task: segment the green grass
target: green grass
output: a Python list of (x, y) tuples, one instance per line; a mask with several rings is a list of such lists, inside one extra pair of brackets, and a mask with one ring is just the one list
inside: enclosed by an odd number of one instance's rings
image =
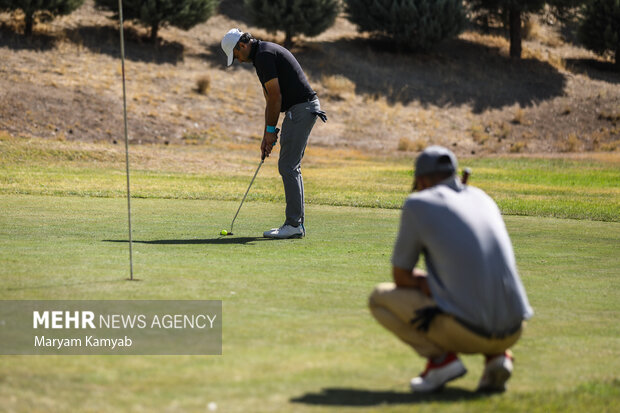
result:
[(536, 314), (515, 350), (517, 370), (506, 395), (480, 398), (473, 393), (483, 362), (479, 356), (464, 357), (470, 373), (439, 395), (418, 397), (407, 393), (407, 380), (423, 368), (423, 361), (374, 322), (366, 309), (366, 298), (375, 284), (389, 279), (391, 248), (398, 223), (398, 210), (321, 206), (308, 206), (308, 236), (305, 240), (271, 241), (255, 238), (262, 230), (280, 222), (281, 205), (249, 201), (239, 217), (235, 237), (218, 238), (219, 229), (227, 227), (238, 202), (202, 200), (134, 199), (135, 272), (141, 282), (125, 282), (128, 272), (125, 200), (118, 198), (4, 195), (0, 200), (4, 213), (0, 218), (1, 299), (222, 299), (224, 304), (224, 344), (222, 356), (4, 356), (0, 358), (0, 411), (206, 411), (206, 404), (214, 400), (226, 412), (385, 411), (501, 411), (613, 411), (620, 394), (617, 372), (620, 367), (620, 283), (617, 277), (620, 224), (533, 217), (506, 216), (522, 276)]
[[(223, 356), (0, 356), (0, 411), (33, 412), (205, 412), (212, 401), (224, 412), (437, 412), (552, 412), (615, 411), (620, 400), (620, 280), (619, 170), (617, 157), (578, 160), (521, 158), (463, 159), (461, 165), (473, 167), (472, 183), (499, 199), (512, 238), (520, 272), (536, 314), (515, 349), (516, 369), (507, 394), (482, 398), (473, 392), (482, 369), (481, 356), (463, 357), (470, 372), (436, 396), (412, 396), (407, 389), (408, 379), (422, 370), (424, 361), (375, 323), (366, 308), (367, 297), (375, 284), (390, 279), (390, 255), (398, 224), (400, 205), (411, 184), (411, 161), (399, 159), (371, 159), (355, 153), (310, 149), (305, 162), (308, 236), (303, 240), (271, 241), (256, 237), (265, 229), (281, 224), (283, 211), (281, 187), (273, 158), (266, 162), (236, 223), (234, 237), (218, 237), (219, 230), (227, 228), (257, 164), (255, 147), (132, 147), (134, 269), (139, 282), (128, 282), (128, 253), (123, 149), (104, 145), (0, 138), (0, 299), (223, 299)], [(558, 219), (551, 216), (588, 219)]]
[[(505, 214), (611, 221), (620, 222), (620, 156), (610, 155), (602, 160), (550, 159), (516, 157), (463, 159), (460, 166), (473, 168), (471, 184), (480, 187), (492, 196)], [(102, 144), (95, 145), (10, 138), (0, 139), (0, 194), (67, 195), (98, 197), (125, 197), (124, 154), (121, 147)], [(232, 149), (227, 146), (214, 146), (132, 148), (132, 196), (139, 198), (238, 200), (247, 187), (249, 180), (258, 164), (255, 145)], [(353, 153), (309, 148), (304, 165), (307, 203), (318, 205), (355, 206), (398, 209), (412, 185), (412, 161), (400, 159), (372, 159)], [(283, 196), (275, 160), (268, 159), (249, 195), (249, 201), (282, 202)]]

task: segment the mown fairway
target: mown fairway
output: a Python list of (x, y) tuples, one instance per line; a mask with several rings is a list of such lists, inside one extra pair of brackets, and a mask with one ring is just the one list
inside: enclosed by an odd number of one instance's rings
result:
[[(480, 187), (496, 199), (503, 212), (509, 214), (609, 221), (620, 222), (620, 156), (609, 154), (593, 154), (583, 158), (535, 158), (519, 157), (465, 158), (460, 160), (460, 167), (473, 167), (472, 184)], [(13, 138), (0, 134), (0, 194), (59, 195), (94, 197), (124, 197), (126, 193), (124, 151), (117, 145)], [(259, 162), (258, 145), (212, 144), (206, 146), (139, 146), (132, 149), (132, 195), (139, 198), (202, 199), (240, 201)], [(412, 184), (412, 158), (373, 158), (355, 151), (309, 147), (304, 162), (306, 202), (310, 204), (399, 209)], [(284, 199), (280, 178), (277, 172), (277, 146), (276, 154), (267, 160), (247, 199), (282, 203)]]
[[(164, 168), (150, 166), (146, 155), (135, 158), (134, 190), (142, 198), (133, 200), (135, 273), (140, 282), (128, 282), (128, 254), (123, 175), (116, 170), (118, 153), (99, 146), (84, 148), (78, 157), (65, 142), (53, 149), (40, 142), (41, 152), (18, 149), (25, 142), (4, 140), (0, 172), (0, 299), (223, 299), (224, 312), (223, 356), (0, 356), (0, 411), (44, 411), (127, 412), (143, 411), (204, 412), (211, 401), (223, 412), (406, 411), (615, 411), (620, 400), (620, 289), (618, 163), (613, 160), (584, 160), (498, 159), (462, 160), (462, 164), (474, 167), (473, 183), (496, 195), (505, 211), (529, 216), (506, 215), (505, 219), (515, 247), (519, 269), (536, 314), (516, 348), (515, 374), (505, 395), (481, 397), (473, 393), (483, 365), (481, 356), (464, 357), (469, 373), (435, 396), (415, 396), (408, 393), (407, 381), (424, 367), (424, 361), (375, 323), (366, 308), (366, 298), (375, 284), (389, 279), (391, 250), (399, 219), (398, 206), (410, 185), (409, 161), (314, 157), (309, 152), (307, 224), (308, 237), (303, 240), (270, 241), (257, 238), (263, 230), (282, 223), (281, 195), (273, 164), (262, 170), (251, 200), (245, 204), (235, 226), (235, 237), (218, 237), (219, 230), (227, 228), (256, 165), (254, 156), (227, 158), (234, 166), (223, 172), (184, 171), (171, 161)], [(557, 219), (540, 215), (554, 215), (588, 219)]]

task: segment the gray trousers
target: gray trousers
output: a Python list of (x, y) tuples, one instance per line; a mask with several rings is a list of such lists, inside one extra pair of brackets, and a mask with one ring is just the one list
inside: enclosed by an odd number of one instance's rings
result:
[(318, 98), (310, 102), (301, 103), (293, 106), (285, 113), (280, 140), (280, 154), (278, 168), (283, 181), (286, 203), (286, 219), (285, 223), (296, 227), (304, 223), (304, 189), (301, 171), (301, 163), (310, 134), (316, 121), (316, 116), (312, 113), (320, 110), (320, 103)]

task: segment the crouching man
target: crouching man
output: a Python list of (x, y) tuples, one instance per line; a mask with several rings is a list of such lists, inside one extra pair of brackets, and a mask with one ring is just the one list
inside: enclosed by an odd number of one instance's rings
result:
[[(394, 283), (380, 283), (372, 293), (369, 300), (370, 310), (377, 321), (414, 349), (419, 355), (428, 359), (426, 370), (410, 382), (413, 392), (429, 392), (439, 389), (448, 382), (464, 375), (467, 371), (457, 354), (483, 354), (486, 360), (483, 374), (478, 387), (478, 391), (503, 391), (513, 369), (513, 358), (509, 349), (520, 339), (525, 323), (533, 314), (517, 271), (512, 245), (500, 212), (494, 201), (482, 190), (462, 184), (457, 176), (457, 161), (455, 155), (445, 147), (431, 146), (420, 154), (415, 163), (414, 193), (407, 198), (403, 206), (400, 227), (392, 257)], [(420, 254), (424, 254), (427, 272), (416, 268)]]

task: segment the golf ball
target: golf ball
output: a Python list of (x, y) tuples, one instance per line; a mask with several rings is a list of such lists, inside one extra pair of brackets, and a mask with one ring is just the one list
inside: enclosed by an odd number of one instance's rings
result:
[(222, 235), (226, 235), (229, 233), (225, 230), (223, 230), (219, 233)]

